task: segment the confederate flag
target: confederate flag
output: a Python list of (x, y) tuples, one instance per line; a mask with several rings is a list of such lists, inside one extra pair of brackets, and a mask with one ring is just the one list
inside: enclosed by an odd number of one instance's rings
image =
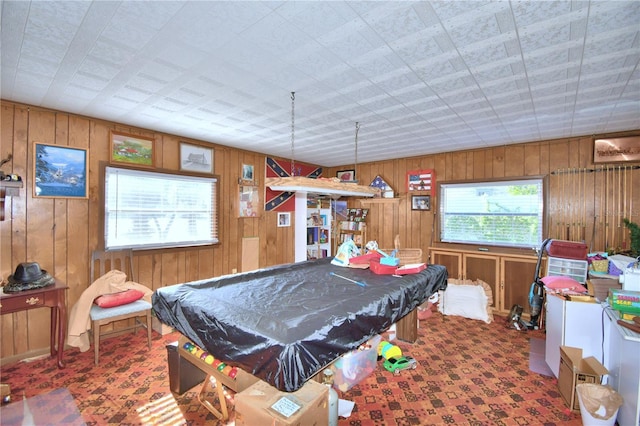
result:
[[(273, 191), (268, 187), (265, 188), (265, 211), (271, 211), (288, 212), (295, 211), (295, 199), (294, 192)], [(266, 178), (283, 177), (290, 177), (292, 165), (290, 161), (286, 160), (277, 160), (270, 157), (266, 157)], [(310, 178), (318, 178), (322, 173), (322, 168), (298, 163), (295, 163), (294, 176), (302, 176)]]

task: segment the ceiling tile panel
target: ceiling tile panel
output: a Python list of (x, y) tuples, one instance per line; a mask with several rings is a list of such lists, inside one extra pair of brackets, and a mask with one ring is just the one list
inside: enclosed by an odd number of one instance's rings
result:
[(131, 49), (121, 46), (116, 45), (104, 39), (96, 40), (96, 42), (89, 53), (92, 58), (97, 61), (101, 61), (116, 67), (122, 68), (135, 57), (135, 52)]
[(326, 166), (349, 163), (352, 151), (342, 146), (353, 141), (355, 120), (365, 124), (359, 136), (362, 162), (485, 146), (495, 146), (534, 140), (638, 129), (640, 117), (640, 1), (439, 1), (405, 2), (390, 1), (274, 2), (201, 1), (161, 2), (42, 2), (29, 0), (2, 3), (1, 91), (4, 99), (73, 112), (122, 123), (285, 157), (290, 155), (291, 91), (296, 91), (296, 159)]

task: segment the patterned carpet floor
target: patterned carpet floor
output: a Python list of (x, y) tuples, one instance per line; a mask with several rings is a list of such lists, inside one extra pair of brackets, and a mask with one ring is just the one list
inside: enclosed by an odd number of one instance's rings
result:
[[(380, 361), (374, 373), (346, 392), (339, 392), (339, 398), (356, 402), (350, 418), (340, 418), (340, 425), (515, 425), (581, 425), (580, 413), (569, 412), (558, 391), (556, 378), (530, 371), (530, 338), (544, 339), (544, 333), (539, 331), (519, 331), (507, 328), (503, 318), (497, 316), (492, 324), (434, 313), (430, 318), (420, 321), (418, 342), (411, 344), (394, 341), (404, 352), (418, 361), (418, 369), (401, 371), (397, 377), (386, 371)], [(80, 418), (62, 410), (49, 411), (47, 424), (128, 425), (234, 425), (233, 410), (229, 421), (219, 422), (197, 399), (198, 386), (179, 396), (170, 392), (166, 345), (178, 339), (178, 332), (161, 336), (155, 332), (152, 350), (147, 351), (145, 331), (106, 340), (101, 346), (100, 366), (93, 365), (93, 350), (82, 353), (74, 348), (65, 351), (66, 368), (60, 371), (51, 358), (2, 366), (1, 382), (11, 385), (13, 403), (22, 403), (22, 397), (31, 398), (61, 389), (68, 391), (75, 401)], [(11, 424), (6, 414), (0, 423), (4, 426)], [(233, 407), (233, 393), (228, 396)], [(5, 405), (0, 412), (8, 413)]]

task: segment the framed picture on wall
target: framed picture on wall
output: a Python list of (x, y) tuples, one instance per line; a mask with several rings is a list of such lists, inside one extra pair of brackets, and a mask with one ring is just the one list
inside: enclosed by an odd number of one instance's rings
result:
[(290, 216), (291, 216), (290, 212), (279, 212), (278, 215), (278, 227), (289, 227), (291, 223), (290, 220)]
[(76, 148), (65, 146), (52, 145), (35, 142), (34, 147), (34, 174), (33, 197), (42, 197), (88, 198), (87, 184), (87, 150), (83, 148)]
[(251, 185), (240, 185), (239, 196), (239, 217), (258, 217), (259, 200), (258, 187)]
[(412, 195), (412, 210), (425, 211), (429, 211), (430, 209), (430, 196), (428, 195)]
[(340, 179), (341, 181), (345, 181), (349, 182), (351, 181), (355, 181), (355, 170), (341, 170), (336, 173), (336, 177)]
[(428, 191), (432, 196), (434, 193), (434, 189), (436, 185), (435, 170), (413, 170), (406, 173), (406, 186), (407, 192), (422, 191)]
[(155, 167), (154, 152), (154, 138), (129, 134), (115, 131), (111, 131), (111, 149), (110, 162), (137, 166), (142, 167)]
[(594, 164), (605, 163), (633, 162), (640, 161), (640, 136), (631, 136), (626, 137), (603, 139), (594, 139)]
[(253, 181), (254, 179), (254, 167), (253, 165), (249, 165), (243, 164), (242, 167), (242, 180), (247, 181)]
[(180, 143), (180, 170), (185, 171), (205, 173), (214, 173), (214, 168), (213, 164), (214, 156), (213, 149), (205, 147), (184, 143)]

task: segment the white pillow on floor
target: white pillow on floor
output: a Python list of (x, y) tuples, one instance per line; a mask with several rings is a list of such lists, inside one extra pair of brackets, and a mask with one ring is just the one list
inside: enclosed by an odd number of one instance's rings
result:
[(449, 284), (445, 290), (440, 292), (440, 301), (438, 305), (438, 311), (445, 315), (455, 315), (467, 318), (481, 320), (487, 323), (491, 323), (493, 318), (489, 313), (489, 307), (490, 301), (484, 289), (481, 285), (453, 285)]

